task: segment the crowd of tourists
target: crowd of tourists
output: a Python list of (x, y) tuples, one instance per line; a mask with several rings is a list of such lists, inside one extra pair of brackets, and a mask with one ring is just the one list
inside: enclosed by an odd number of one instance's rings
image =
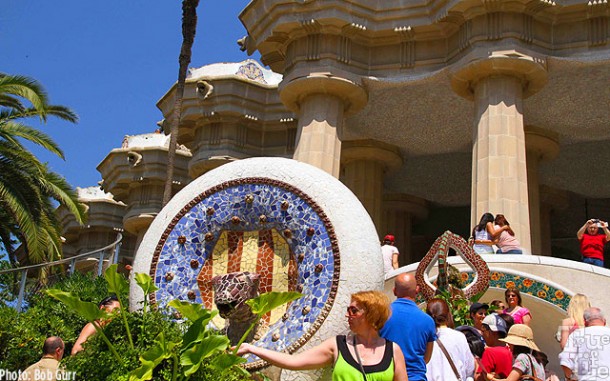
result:
[[(435, 298), (428, 301), (424, 313), (415, 302), (419, 289), (413, 274), (404, 273), (396, 276), (393, 292), (397, 299), (392, 304), (384, 293), (379, 291), (363, 291), (352, 294), (350, 304), (345, 311), (350, 333), (330, 338), (319, 345), (301, 353), (293, 354), (278, 352), (246, 343), (239, 348), (238, 355), (251, 353), (279, 367), (294, 370), (307, 370), (331, 366), (333, 380), (396, 381), (462, 381), (525, 380), (559, 381), (559, 377), (546, 369), (549, 359), (534, 340), (534, 334), (530, 326), (533, 318), (531, 312), (524, 306), (518, 288), (508, 288), (505, 292), (505, 301), (494, 300), (489, 303), (472, 303), (469, 309), (472, 325), (455, 327), (452, 309), (443, 298)], [(606, 327), (606, 320), (601, 310), (591, 306), (586, 295), (576, 294), (571, 298), (566, 318), (561, 321), (556, 337), (562, 349), (558, 359), (565, 380), (610, 380), (610, 328)], [(63, 341), (57, 337), (50, 337), (44, 344), (42, 360), (27, 369), (23, 374), (56, 374), (64, 349)], [(116, 298), (110, 297), (100, 303), (101, 309), (116, 309)], [(89, 335), (86, 326), (79, 338), (81, 346)]]
[(577, 293), (571, 300), (566, 318), (560, 324), (556, 337), (563, 349), (557, 360), (564, 372), (559, 376), (547, 369), (548, 357), (534, 341), (534, 333), (530, 327), (532, 315), (523, 304), (518, 289), (510, 288), (505, 291), (505, 301), (495, 300), (490, 303), (473, 303), (470, 307), (472, 325), (455, 327), (451, 309), (444, 299), (434, 298), (427, 302), (424, 313), (415, 302), (419, 290), (413, 274), (403, 273), (395, 278), (394, 293), (396, 300), (390, 304), (389, 299), (380, 291), (364, 291), (353, 294), (345, 315), (350, 328), (350, 333), (328, 339), (318, 346), (297, 354), (282, 353), (248, 344), (241, 345), (238, 354), (251, 353), (281, 368), (303, 370), (333, 366), (332, 380), (388, 381), (393, 380), (432, 381), (472, 380), (479, 381), (507, 380), (512, 381), (527, 380), (557, 381), (561, 378), (567, 380), (610, 380), (610, 329), (601, 310), (590, 305), (586, 296)]

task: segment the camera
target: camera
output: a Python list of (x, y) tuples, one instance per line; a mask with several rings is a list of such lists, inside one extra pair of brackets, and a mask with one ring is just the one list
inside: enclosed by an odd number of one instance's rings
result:
[(604, 224), (604, 222), (602, 220), (598, 219), (594, 219), (594, 222), (598, 228), (603, 228)]

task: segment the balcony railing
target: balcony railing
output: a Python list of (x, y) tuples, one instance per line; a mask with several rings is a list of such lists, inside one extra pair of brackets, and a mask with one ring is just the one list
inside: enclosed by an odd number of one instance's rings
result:
[[(119, 232), (115, 241), (105, 247), (60, 260), (15, 268), (3, 270), (0, 271), (0, 276), (9, 274), (20, 273), (20, 279), (18, 296), (15, 307), (19, 313), (22, 311), (24, 298), (26, 291), (27, 278), (30, 271), (58, 268), (60, 269), (59, 274), (63, 275), (66, 273), (71, 274), (78, 269), (95, 269), (97, 276), (101, 276), (104, 268), (109, 266), (117, 262), (123, 236)], [(30, 285), (32, 293), (35, 291), (36, 285)], [(66, 271), (66, 264), (68, 267)]]

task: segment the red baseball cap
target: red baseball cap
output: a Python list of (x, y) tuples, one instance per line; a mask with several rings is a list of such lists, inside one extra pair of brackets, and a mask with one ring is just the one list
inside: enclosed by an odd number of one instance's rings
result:
[(393, 242), (395, 241), (395, 239), (394, 235), (389, 234), (384, 237), (384, 241), (388, 241)]

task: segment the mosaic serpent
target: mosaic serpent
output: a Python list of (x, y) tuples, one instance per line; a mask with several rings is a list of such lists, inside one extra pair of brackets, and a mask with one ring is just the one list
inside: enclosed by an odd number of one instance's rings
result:
[[(251, 309), (245, 302), (259, 295), (259, 290), (260, 278), (259, 274), (252, 273), (247, 272), (236, 272), (214, 277), (212, 283), (215, 295), (214, 300), (219, 312), (220, 316), (225, 319), (226, 325), (222, 330), (228, 337), (233, 345), (237, 344), (242, 336), (253, 322), (257, 320), (257, 316), (252, 313)], [(247, 338), (246, 341), (258, 340), (264, 332), (266, 324), (257, 323), (252, 331)]]
[[(439, 237), (435, 241), (418, 266), (416, 273), (416, 280), (418, 285), (425, 300), (431, 299), (440, 291), (444, 291), (449, 290), (449, 286), (447, 266), (447, 256), (450, 249), (454, 249), (459, 256), (473, 269), (476, 275), (472, 283), (460, 290), (466, 298), (470, 299), (485, 292), (489, 286), (490, 276), (490, 271), (485, 261), (478, 255), (473, 250), (462, 237), (447, 230)], [(428, 274), (432, 268), (438, 261), (438, 274), (436, 287), (429, 281)]]

